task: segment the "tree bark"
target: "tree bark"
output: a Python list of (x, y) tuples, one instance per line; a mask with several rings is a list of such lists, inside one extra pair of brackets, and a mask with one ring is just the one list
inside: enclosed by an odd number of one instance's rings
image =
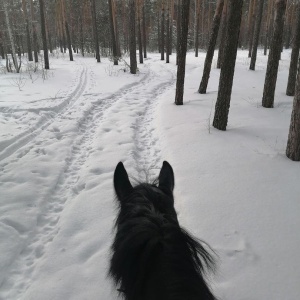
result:
[(181, 29), (181, 0), (177, 0), (177, 12), (176, 29), (177, 33), (176, 38), (177, 38), (176, 51), (176, 65), (178, 65), (178, 58), (179, 48), (179, 44)]
[(138, 14), (138, 37), (139, 53), (139, 61), (142, 65), (143, 61), (143, 51), (142, 47), (143, 49), (142, 41), (141, 26), (140, 13), (139, 15), (140, 11)]
[(262, 16), (263, 14), (264, 0), (256, 0), (258, 1), (257, 6), (257, 17), (255, 26), (254, 37), (253, 47), (252, 52), (250, 66), (250, 70), (255, 70), (255, 67), (257, 55), (257, 51), (259, 40), (261, 26)]
[(61, 1), (62, 9), (61, 7), (62, 12), (63, 24), (64, 22), (66, 34), (68, 47), (69, 53), (70, 62), (71, 61), (73, 61), (73, 54), (71, 40), (70, 34), (69, 27), (66, 14), (65, 4), (65, 0), (63, 0)]
[(94, 36), (95, 46), (96, 58), (97, 62), (98, 62), (102, 61), (100, 59), (99, 40), (98, 37), (97, 22), (96, 11), (96, 7), (95, 0), (91, 0), (91, 11), (93, 27)]
[(167, 33), (166, 34), (166, 63), (169, 63), (170, 47), (170, 13), (169, 8), (168, 6), (167, 12), (166, 29)]
[(142, 26), (143, 24), (143, 42), (144, 58), (147, 58), (147, 48), (146, 31), (146, 22), (145, 7), (145, 3), (143, 3), (142, 13), (143, 15)]
[(297, 11), (297, 19), (295, 33), (294, 32), (293, 46), (291, 56), (290, 66), (289, 71), (288, 82), (287, 86), (286, 95), (290, 96), (294, 96), (295, 92), (295, 87), (297, 72), (297, 64), (299, 55), (300, 43), (300, 4), (298, 4)]
[(230, 103), (233, 81), (235, 66), (239, 34), (241, 22), (242, 10), (243, 4), (243, 0), (229, 0), (229, 8), (228, 23), (226, 33), (226, 40), (224, 54), (224, 58), (221, 70), (219, 85), (218, 95), (216, 104), (215, 109), (215, 113), (213, 122), (213, 126), (218, 129), (225, 131), (227, 126)]
[(195, 11), (196, 21), (195, 38), (195, 57), (198, 57), (199, 41), (199, 30), (200, 14), (200, 0), (196, 0), (195, 3), (196, 7)]
[[(287, 145), (286, 152), (286, 156), (292, 160), (295, 161), (300, 161), (300, 69), (298, 69), (298, 74), (296, 90), (293, 105), (293, 107), (289, 132)], [(299, 67), (300, 65), (300, 60), (299, 62)]]
[(48, 49), (46, 33), (45, 19), (44, 4), (44, 0), (39, 0), (40, 8), (41, 26), (42, 38), (44, 54), (45, 69), (49, 69), (49, 62)]
[(217, 69), (220, 69), (222, 66), (222, 64), (224, 56), (224, 51), (226, 38), (227, 20), (228, 1), (229, 0), (225, 0), (224, 3), (223, 11), (222, 15), (221, 34), (221, 38), (219, 47), (217, 65)]
[(287, 0), (276, 0), (276, 12), (274, 24), (273, 38), (272, 39), (268, 61), (266, 74), (262, 102), (262, 106), (266, 108), (273, 108), (274, 104), (274, 98), (277, 78), (279, 63), (282, 47), (282, 40), (284, 24), (284, 17), (286, 6)]
[(176, 87), (175, 104), (178, 105), (183, 105), (184, 82), (185, 74), (186, 55), (187, 49), (187, 38), (188, 32), (189, 16), (190, 0), (184, 0), (181, 5), (181, 29), (179, 38), (178, 49), (178, 59), (177, 78)]
[(218, 35), (220, 24), (223, 8), (224, 4), (224, 0), (218, 0), (215, 13), (212, 24), (211, 34), (205, 61), (202, 79), (198, 91), (201, 94), (205, 94), (207, 89), (208, 81), (210, 76), (211, 66), (214, 54), (215, 47)]
[(165, 29), (165, 12), (164, 5), (162, 6), (161, 17), (161, 60), (164, 60), (165, 44), (165, 31), (164, 33)]
[(29, 22), (27, 10), (26, 0), (22, 0), (22, 7), (25, 20), (26, 26), (26, 31), (27, 43), (28, 59), (29, 61), (33, 61), (33, 58), (31, 44), (31, 39), (30, 35)]
[(129, 0), (129, 12), (130, 10), (129, 17), (129, 23), (130, 43), (130, 70), (131, 74), (136, 74), (137, 70), (136, 48), (136, 33), (135, 29), (136, 25), (135, 18), (135, 0)]
[(34, 20), (33, 4), (33, 0), (30, 0), (30, 8), (31, 14), (32, 30), (33, 44), (33, 48), (34, 62), (37, 63), (39, 62), (38, 51), (38, 42), (37, 38), (36, 27), (34, 23), (35, 19)]
[(251, 2), (251, 6), (249, 14), (248, 35), (248, 49), (249, 47), (248, 57), (250, 58), (252, 54), (253, 37), (255, 22), (255, 14), (256, 0), (252, 0)]
[(111, 34), (111, 39), (113, 54), (114, 65), (118, 65), (118, 59), (116, 37), (116, 33), (115, 35), (116, 29), (114, 25), (113, 7), (113, 3), (111, 2), (114, 0), (110, 0), (108, 1), (109, 5), (110, 26)]

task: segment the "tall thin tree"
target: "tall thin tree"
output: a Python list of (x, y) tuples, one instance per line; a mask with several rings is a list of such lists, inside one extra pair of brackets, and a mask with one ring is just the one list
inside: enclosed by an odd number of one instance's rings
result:
[(44, 0), (39, 0), (40, 8), (41, 27), (42, 39), (43, 43), (44, 57), (45, 69), (49, 69), (49, 61), (48, 48), (46, 32), (45, 15), (45, 13)]
[(113, 0), (109, 0), (108, 2), (109, 6), (109, 15), (110, 23), (111, 39), (113, 54), (114, 65), (118, 65), (117, 43), (116, 38), (116, 33), (114, 21), (114, 15), (113, 4)]
[(224, 0), (218, 0), (215, 13), (212, 24), (211, 34), (209, 42), (208, 48), (204, 65), (203, 75), (202, 78), (198, 92), (202, 94), (206, 93), (208, 82), (210, 76), (211, 66), (214, 54), (215, 47), (218, 35), (221, 19), (224, 4)]
[(249, 13), (248, 31), (248, 57), (250, 58), (252, 54), (253, 39), (255, 22), (255, 12), (256, 2), (258, 0), (251, 0), (250, 4)]
[(169, 3), (168, 3), (167, 7), (167, 11), (166, 28), (166, 63), (169, 63), (170, 49), (170, 10)]
[(255, 24), (254, 37), (252, 51), (251, 55), (250, 70), (255, 70), (255, 67), (257, 55), (257, 51), (259, 40), (261, 26), (262, 16), (263, 14), (264, 0), (257, 0), (257, 16)]
[(299, 55), (300, 43), (300, 4), (299, 2), (297, 9), (297, 18), (295, 32), (294, 31), (293, 46), (291, 56), (289, 72), (287, 88), (286, 93), (286, 95), (290, 96), (294, 96), (295, 92), (295, 85), (297, 73), (297, 64)]
[(243, 4), (243, 0), (229, 0), (229, 4), (228, 21), (226, 33), (226, 39), (224, 53), (224, 59), (223, 61), (220, 75), (219, 86), (217, 101), (215, 107), (215, 113), (213, 122), (213, 126), (218, 129), (225, 131), (227, 126), (231, 96), (237, 51), (238, 41), (241, 22), (242, 10)]
[(141, 20), (141, 0), (138, 0), (137, 3), (138, 3), (137, 8), (137, 19), (138, 37), (139, 55), (139, 61), (142, 65), (143, 61), (143, 51), (142, 38), (142, 34), (141, 25), (142, 27)]
[(98, 62), (102, 61), (100, 59), (99, 40), (98, 37), (97, 20), (96, 9), (96, 5), (95, 0), (90, 0), (92, 20), (93, 28), (94, 38), (95, 46), (96, 58), (97, 62)]
[(65, 0), (61, 0), (61, 7), (63, 23), (65, 28), (66, 33), (67, 41), (68, 48), (70, 61), (73, 61), (73, 54), (71, 40), (70, 32), (69, 27), (68, 21), (66, 13)]
[(146, 20), (145, 5), (145, 1), (143, 1), (142, 12), (142, 18), (143, 34), (143, 46), (144, 54), (144, 58), (147, 58), (147, 47), (146, 30)]
[(33, 0), (30, 0), (30, 4), (31, 18), (32, 25), (33, 41), (34, 59), (35, 63), (38, 63), (38, 44), (37, 31), (35, 22), (34, 5)]
[(181, 29), (179, 37), (178, 46), (178, 56), (177, 79), (176, 86), (175, 103), (177, 105), (183, 105), (184, 82), (185, 76), (186, 53), (187, 51), (187, 38), (188, 32), (189, 16), (190, 4), (190, 0), (184, 0), (181, 4), (181, 15), (180, 19), (181, 21), (181, 25), (180, 27)]
[(227, 21), (228, 17), (227, 11), (228, 9), (228, 1), (230, 0), (225, 0), (223, 9), (221, 25), (221, 36), (218, 54), (217, 67), (219, 69), (221, 68), (224, 56), (225, 43), (226, 39), (226, 31), (228, 20)]
[(276, 84), (278, 71), (279, 63), (282, 47), (282, 40), (284, 24), (284, 17), (286, 6), (287, 0), (276, 0), (275, 6), (276, 8), (276, 12), (274, 24), (273, 34), (268, 61), (266, 74), (265, 79), (263, 96), (262, 101), (262, 106), (266, 108), (272, 108), (274, 105), (274, 100)]
[(29, 61), (33, 61), (32, 50), (31, 45), (31, 41), (29, 21), (27, 9), (27, 5), (26, 0), (22, 0), (22, 8), (26, 25), (26, 31), (27, 43), (28, 59)]
[[(300, 161), (300, 67), (298, 70), (298, 75), (296, 89), (293, 105), (293, 107), (289, 132), (287, 145), (286, 152), (287, 157), (294, 161)], [(300, 66), (300, 60), (299, 62), (299, 68)]]
[(130, 43), (130, 70), (131, 74), (136, 74), (137, 70), (136, 48), (136, 32), (135, 27), (136, 29), (135, 12), (135, 0), (129, 0), (129, 23)]
[[(164, 3), (163, 4), (162, 2), (161, 17), (161, 60), (164, 60), (165, 44), (165, 10)], [(163, 0), (163, 2), (165, 1)]]

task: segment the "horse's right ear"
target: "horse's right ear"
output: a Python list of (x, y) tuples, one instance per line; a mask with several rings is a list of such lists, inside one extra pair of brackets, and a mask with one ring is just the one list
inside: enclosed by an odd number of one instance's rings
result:
[(115, 170), (114, 175), (114, 185), (115, 191), (119, 200), (121, 200), (125, 198), (132, 192), (133, 188), (129, 180), (128, 174), (127, 173), (122, 162), (119, 162)]
[(159, 187), (162, 188), (166, 188), (173, 192), (174, 187), (175, 183), (174, 174), (173, 170), (170, 164), (166, 161), (164, 161), (159, 176)]

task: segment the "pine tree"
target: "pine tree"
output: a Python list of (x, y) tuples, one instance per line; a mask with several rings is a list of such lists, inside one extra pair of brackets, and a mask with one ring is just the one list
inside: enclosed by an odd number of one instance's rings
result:
[(243, 0), (229, 0), (228, 25), (227, 23), (226, 39), (224, 53), (224, 59), (222, 65), (220, 77), (218, 95), (216, 104), (215, 109), (215, 113), (213, 123), (214, 127), (220, 130), (226, 130), (227, 125), (233, 81), (234, 73), (238, 42), (241, 19), (242, 14)]
[(96, 9), (96, 5), (95, 0), (89, 0), (91, 1), (90, 6), (91, 4), (91, 10), (92, 20), (94, 36), (95, 47), (96, 57), (97, 62), (98, 62), (102, 61), (100, 59), (99, 42), (98, 37), (97, 22)]
[(135, 0), (129, 0), (129, 23), (130, 43), (130, 70), (131, 74), (136, 74), (137, 70), (136, 48), (136, 33), (135, 26), (136, 28), (135, 15)]
[(298, 4), (297, 11), (297, 16), (296, 27), (293, 40), (293, 46), (291, 56), (290, 66), (289, 71), (288, 82), (287, 86), (286, 95), (290, 96), (294, 96), (295, 92), (295, 85), (297, 73), (297, 64), (299, 55), (300, 43), (300, 4)]
[(262, 106), (266, 108), (272, 108), (274, 105), (274, 98), (277, 78), (279, 63), (282, 47), (282, 41), (284, 22), (284, 17), (286, 6), (287, 0), (276, 0), (275, 6), (276, 8), (276, 12), (274, 24), (274, 30), (269, 54), (266, 74), (264, 88), (262, 103)]
[(114, 65), (118, 65), (118, 59), (116, 37), (115, 31), (116, 32), (114, 21), (114, 17), (113, 4), (113, 0), (109, 0), (108, 2), (109, 6), (109, 15), (110, 23), (111, 39), (113, 54)]
[(27, 43), (28, 59), (29, 61), (33, 61), (32, 51), (31, 44), (31, 39), (29, 25), (29, 21), (27, 9), (27, 5), (26, 0), (22, 0), (22, 8), (26, 25), (26, 31)]
[[(286, 152), (287, 157), (294, 161), (300, 161), (300, 69), (298, 69), (298, 74), (296, 90), (294, 100), (290, 126), (287, 145)], [(300, 65), (300, 60), (299, 62), (299, 67)]]
[(180, 26), (181, 30), (179, 35), (178, 48), (178, 54), (177, 52), (178, 57), (177, 78), (176, 87), (175, 104), (178, 105), (183, 105), (184, 82), (185, 74), (186, 55), (187, 49), (187, 40), (188, 30), (189, 18), (190, 0), (183, 0), (181, 6), (181, 14), (180, 18), (181, 24)]
[(45, 69), (50, 69), (49, 64), (48, 48), (46, 32), (45, 15), (45, 11), (44, 2), (43, 0), (39, 0), (40, 8), (41, 26), (42, 37), (44, 54)]
[(263, 12), (264, 2), (264, 0), (256, 0), (258, 1), (257, 6), (257, 11), (256, 15), (257, 17), (255, 24), (254, 38), (252, 51), (251, 58), (250, 66), (250, 70), (255, 70), (255, 67), (257, 55), (257, 51), (259, 40), (261, 24)]
[(220, 24), (223, 8), (224, 4), (224, 0), (218, 0), (215, 13), (213, 20), (210, 39), (206, 56), (202, 78), (198, 92), (202, 94), (206, 93), (208, 82), (210, 76), (211, 66), (214, 54), (214, 51), (218, 35)]

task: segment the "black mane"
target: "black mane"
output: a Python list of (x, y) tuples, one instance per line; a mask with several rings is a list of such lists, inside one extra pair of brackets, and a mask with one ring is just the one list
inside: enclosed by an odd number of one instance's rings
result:
[(173, 193), (163, 185), (149, 184), (140, 184), (131, 189), (127, 196), (119, 201), (119, 212), (115, 223), (116, 235), (112, 247), (112, 254), (110, 270), (110, 274), (119, 288), (126, 300), (202, 300), (211, 300), (215, 299), (203, 277), (204, 271), (214, 269), (214, 261), (211, 255), (204, 247), (201, 242), (180, 227), (174, 207)]

